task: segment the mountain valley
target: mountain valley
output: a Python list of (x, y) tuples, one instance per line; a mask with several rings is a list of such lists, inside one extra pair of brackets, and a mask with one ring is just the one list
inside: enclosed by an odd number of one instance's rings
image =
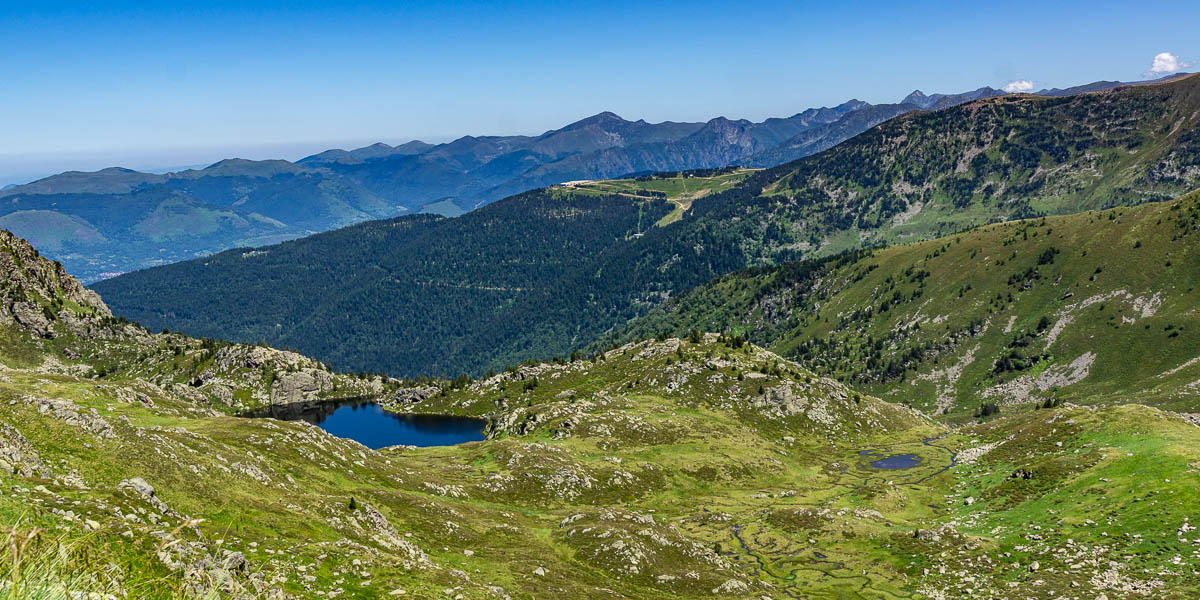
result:
[[(13, 551), (0, 558), (12, 594), (55, 594), (67, 590), (113, 596), (519, 598), (529, 597), (748, 598), (1023, 597), (1030, 593), (1063, 598), (1190, 597), (1196, 593), (1199, 538), (1189, 523), (1200, 487), (1200, 427), (1178, 415), (1139, 405), (1018, 410), (951, 430), (913, 409), (869, 397), (737, 338), (708, 333), (629, 343), (585, 358), (524, 366), (476, 381), (424, 382), (341, 375), (292, 353), (149, 332), (110, 316), (104, 303), (19, 239), (0, 237), (4, 265), (0, 394), (9, 408), (0, 422), (1, 511)], [(487, 417), (489, 440), (448, 447), (370, 450), (301, 422), (238, 418), (237, 411), (266, 403), (310, 402), (345, 396), (374, 398), (395, 410)]]

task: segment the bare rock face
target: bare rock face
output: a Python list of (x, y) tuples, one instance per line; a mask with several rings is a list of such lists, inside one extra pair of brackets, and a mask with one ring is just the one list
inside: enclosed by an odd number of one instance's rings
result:
[(407, 406), (418, 404), (437, 394), (441, 389), (436, 386), (419, 386), (415, 387), (408, 387), (400, 389), (380, 402), (390, 408), (402, 409)]
[(41, 337), (52, 337), (52, 322), (37, 303), (31, 302), (14, 302), (9, 305), (8, 310), (12, 322), (21, 327), (28, 330)]
[(333, 380), (331, 374), (322, 370), (308, 368), (297, 371), (277, 373), (271, 388), (271, 404), (292, 404), (316, 400), (319, 395), (332, 390), (333, 386)]

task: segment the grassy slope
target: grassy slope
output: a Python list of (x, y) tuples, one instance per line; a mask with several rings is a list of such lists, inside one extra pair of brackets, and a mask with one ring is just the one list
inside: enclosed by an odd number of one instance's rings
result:
[(1176, 201), (994, 225), (935, 240), (843, 256), (816, 263), (799, 263), (736, 273), (684, 294), (614, 336), (620, 339), (699, 329), (740, 333), (822, 373), (848, 381), (865, 392), (930, 411), (970, 412), (985, 402), (1016, 403), (1041, 402), (1050, 397), (1085, 403), (1134, 401), (1194, 412), (1200, 328), (1195, 312), (1200, 265), (1196, 236), (1200, 215), (1200, 193)]
[[(220, 416), (206, 407), (129, 379), (104, 382), (32, 371), (5, 371), (0, 382), (4, 446), (13, 448), (17, 429), (44, 468), (27, 476), (4, 471), (0, 518), (24, 536), (35, 526), (43, 532), (28, 553), (66, 541), (79, 551), (59, 569), (116, 583), (72, 585), (145, 597), (173, 597), (194, 590), (241, 590), (247, 595), (378, 597), (400, 588), (410, 597), (780, 598), (788, 595), (818, 598), (959, 597), (969, 586), (977, 597), (1013, 598), (1053, 592), (1064, 598), (1124, 597), (1121, 586), (1137, 586), (1165, 599), (1196, 594), (1194, 532), (1180, 528), (1197, 498), (1200, 430), (1176, 417), (1145, 407), (1040, 410), (949, 433), (907, 409), (857, 395), (754, 346), (736, 348), (710, 337), (698, 343), (676, 340), (631, 344), (596, 360), (524, 367), (430, 399), (416, 410), (490, 415), (496, 425), (489, 441), (448, 448), (369, 450), (303, 423)], [(882, 471), (870, 467), (862, 449), (882, 454), (918, 454), (922, 464), (912, 470)], [(120, 480), (145, 477), (168, 510), (119, 487)], [(216, 568), (232, 562), (225, 551), (245, 554), (245, 569)], [(963, 448), (992, 449), (969, 465)], [(1017, 468), (1033, 472), (1030, 480), (1004, 479)]]
[(1033, 411), (956, 431), (953, 442), (976, 450), (958, 456), (984, 452), (977, 460), (954, 467), (955, 481), (946, 499), (946, 523), (957, 533), (935, 541), (928, 534), (898, 541), (900, 551), (916, 552), (915, 563), (926, 576), (919, 588), (933, 597), (1188, 597), (1199, 593), (1200, 545), (1190, 523), (1200, 490), (1200, 455), (1194, 442), (1200, 429), (1181, 418), (1139, 405), (1096, 409), (1075, 407)]

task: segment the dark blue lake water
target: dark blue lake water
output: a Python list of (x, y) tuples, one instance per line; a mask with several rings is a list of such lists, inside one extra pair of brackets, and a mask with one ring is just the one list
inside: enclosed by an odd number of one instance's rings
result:
[(920, 465), (922, 459), (919, 455), (913, 454), (906, 454), (885, 456), (874, 450), (864, 450), (859, 452), (860, 455), (871, 457), (880, 457), (879, 459), (869, 463), (872, 467), (881, 469), (894, 470), (914, 468)]
[(271, 407), (247, 416), (260, 417), (271, 417), (283, 420), (303, 420), (313, 424), (333, 435), (355, 440), (372, 449), (377, 449), (393, 445), (434, 446), (454, 445), (466, 442), (484, 440), (485, 420), (452, 416), (391, 413), (372, 401), (340, 404), (329, 403), (303, 409), (292, 406)]

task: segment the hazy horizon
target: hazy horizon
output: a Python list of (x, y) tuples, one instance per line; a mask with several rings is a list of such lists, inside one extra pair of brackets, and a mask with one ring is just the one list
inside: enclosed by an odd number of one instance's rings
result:
[[(766, 1), (744, 4), (736, 15), (716, 4), (667, 2), (656, 5), (568, 2), (549, 7), (521, 2), (438, 2), (396, 7), (383, 2), (344, 7), (305, 2), (254, 8), (235, 3), (154, 7), (116, 1), (99, 8), (81, 2), (0, 7), (0, 61), (10, 93), (0, 100), (0, 186), (68, 170), (94, 170), (110, 166), (156, 170), (203, 165), (228, 157), (295, 159), (321, 150), (418, 139), (436, 143), (467, 135), (535, 135), (607, 109), (631, 120), (703, 121), (720, 115), (757, 121), (856, 98), (873, 104), (897, 102), (911, 91), (954, 93), (987, 86), (1027, 91), (1113, 79), (1131, 81), (1188, 70), (1200, 54), (1193, 15), (1172, 16), (1119, 3), (1008, 3), (1002, 6), (917, 6), (872, 2), (855, 5)], [(728, 19), (738, 19), (738, 28), (723, 27)]]

